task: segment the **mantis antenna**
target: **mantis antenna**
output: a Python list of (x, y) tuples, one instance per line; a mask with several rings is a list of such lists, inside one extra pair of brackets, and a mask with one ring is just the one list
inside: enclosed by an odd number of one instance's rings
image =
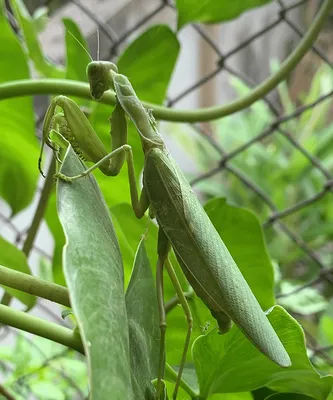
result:
[(100, 61), (100, 39), (99, 30), (98, 28), (96, 32), (97, 36), (97, 61)]
[(80, 41), (79, 41), (71, 31), (67, 30), (67, 31), (75, 40), (81, 47), (85, 52), (87, 54), (91, 61), (94, 61), (90, 54)]

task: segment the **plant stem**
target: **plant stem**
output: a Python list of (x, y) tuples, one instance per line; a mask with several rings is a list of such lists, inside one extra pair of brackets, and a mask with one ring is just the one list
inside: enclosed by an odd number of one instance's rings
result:
[[(331, 11), (333, 3), (333, 0), (325, 0), (319, 12), (306, 33), (298, 45), (290, 55), (281, 65), (280, 70), (265, 80), (249, 93), (241, 98), (224, 106), (215, 106), (193, 110), (171, 109), (151, 103), (143, 102), (146, 107), (153, 110), (155, 117), (162, 120), (184, 122), (201, 122), (214, 120), (241, 110), (249, 106), (263, 97), (277, 86), (281, 81), (285, 80), (302, 58), (312, 46)], [(39, 94), (61, 94), (74, 95), (92, 100), (91, 97), (88, 84), (82, 82), (59, 79), (41, 79), (39, 80), (19, 80), (14, 82), (10, 82), (0, 85), (0, 100), (14, 97)], [(104, 94), (101, 100), (103, 104), (115, 104), (115, 92), (109, 91)]]
[(84, 354), (84, 351), (81, 339), (79, 335), (70, 329), (58, 325), (28, 314), (24, 312), (13, 309), (4, 305), (0, 305), (0, 323), (11, 326), (18, 329), (43, 337), (71, 348), (83, 354)]
[[(198, 395), (182, 378), (180, 381), (180, 387), (190, 396), (192, 400), (196, 400), (199, 399)], [(172, 377), (175, 382), (177, 378), (177, 374), (175, 370), (167, 363), (166, 362), (165, 369), (166, 367), (166, 372), (169, 377)]]
[(0, 265), (0, 284), (43, 298), (57, 303), (63, 305), (67, 307), (71, 307), (67, 288), (57, 284), (49, 282), (45, 280), (5, 267)]
[(40, 224), (44, 216), (48, 201), (51, 192), (53, 187), (54, 181), (53, 177), (55, 173), (55, 159), (53, 156), (48, 170), (46, 178), (38, 203), (32, 222), (28, 231), (27, 236), (23, 245), (23, 249), (22, 250), (24, 254), (28, 257), (32, 248), (36, 235), (37, 235)]
[[(176, 295), (165, 303), (165, 308), (166, 314), (167, 314), (175, 308), (179, 303), (179, 299), (177, 295)], [(191, 299), (194, 295), (194, 291), (192, 290), (191, 290), (187, 292), (183, 292), (184, 295), (187, 300)]]
[(7, 389), (2, 385), (0, 385), (0, 393), (5, 399), (10, 400), (15, 400), (15, 397), (11, 395)]

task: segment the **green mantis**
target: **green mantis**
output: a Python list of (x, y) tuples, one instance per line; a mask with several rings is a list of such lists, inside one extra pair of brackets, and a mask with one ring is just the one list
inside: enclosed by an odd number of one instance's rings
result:
[[(151, 114), (143, 107), (127, 77), (118, 73), (115, 64), (104, 62), (91, 62), (87, 69), (92, 95), (97, 101), (109, 87), (115, 90), (117, 98), (117, 104), (111, 118), (113, 151), (108, 154), (89, 122), (74, 102), (62, 96), (54, 99), (45, 116), (43, 132), (43, 141), (57, 151), (59, 146), (50, 139), (50, 133), (54, 129), (63, 136), (83, 159), (96, 163), (80, 175), (69, 177), (59, 174), (58, 177), (70, 182), (83, 177), (98, 168), (107, 175), (116, 175), (120, 170), (126, 157), (132, 205), (137, 218), (141, 218), (149, 207), (150, 217), (156, 217), (159, 226), (157, 271), (156, 280), (160, 318), (161, 339), (159, 372), (157, 382), (157, 398), (161, 395), (165, 355), (164, 343), (166, 326), (163, 292), (162, 269), (166, 267), (185, 313), (188, 324), (187, 334), (173, 397), (176, 398), (189, 344), (192, 327), (192, 319), (190, 310), (168, 256), (171, 246), (187, 279), (198, 296), (203, 300), (218, 324), (220, 333), (226, 333), (230, 328), (232, 320), (261, 352), (281, 367), (287, 367), (291, 365), (289, 356), (227, 249), (178, 166), (168, 153)], [(140, 198), (138, 194), (131, 147), (127, 143), (126, 123), (125, 114), (132, 120), (140, 137), (145, 158), (143, 173), (143, 187)], [(63, 116), (55, 116), (56, 105), (63, 109)]]

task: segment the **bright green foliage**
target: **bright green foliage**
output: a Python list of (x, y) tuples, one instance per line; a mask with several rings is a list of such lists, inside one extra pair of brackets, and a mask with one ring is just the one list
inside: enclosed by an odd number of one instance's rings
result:
[(215, 1), (217, 0), (208, 0), (201, 2), (194, 0), (176, 0), (176, 4), (178, 9), (178, 27), (179, 29), (189, 22), (214, 23), (233, 19), (252, 8), (259, 7), (271, 2), (271, 0), (243, 0), (241, 1), (237, 0), (233, 1), (223, 0)]
[(27, 48), (29, 58), (33, 61), (36, 68), (42, 76), (60, 78), (64, 76), (64, 71), (60, 68), (59, 68), (54, 64), (44, 55), (38, 39), (38, 26), (35, 25), (35, 21), (29, 14), (22, 0), (12, 0), (11, 3), (12, 4), (15, 16), (18, 19), (22, 34), (24, 38)]
[[(4, 239), (0, 237), (0, 265), (4, 266), (11, 269), (28, 274), (30, 274), (30, 269), (28, 265), (26, 257), (21, 250), (9, 242)], [(36, 300), (35, 296), (30, 295), (21, 291), (17, 290), (7, 287), (5, 287), (7, 292), (11, 295), (19, 299), (22, 303), (26, 305), (28, 309), (32, 308), (35, 304)]]
[[(38, 175), (35, 169), (35, 158), (38, 153), (38, 146), (37, 141), (34, 135), (34, 116), (31, 98), (26, 97), (24, 98), (8, 99), (0, 102), (1, 129), (0, 142), (0, 196), (5, 199), (10, 206), (14, 215), (26, 207), (31, 203), (36, 187)], [(1, 57), (0, 68), (0, 82), (29, 78), (28, 61), (25, 54), (13, 32), (9, 26), (4, 14), (4, 8), (3, 1), (0, 2)]]
[[(333, 376), (321, 377), (310, 364), (305, 352), (304, 335), (301, 328), (294, 319), (278, 306), (273, 308), (268, 317), (274, 328), (278, 333), (292, 360), (292, 366), (286, 371), (278, 367), (257, 351), (241, 334), (234, 326), (230, 332), (223, 336), (218, 336), (215, 331), (197, 339), (193, 346), (193, 357), (199, 379), (200, 393), (205, 395), (222, 392), (241, 392), (255, 389), (262, 386), (267, 386), (276, 391), (286, 392), (291, 391), (314, 396), (319, 400), (325, 400), (333, 385)], [(303, 384), (299, 385), (300, 375), (303, 380)], [(214, 365), (214, 370), (210, 367)]]
[(128, 77), (140, 99), (158, 104), (162, 104), (166, 96), (167, 87), (172, 75), (178, 56), (180, 45), (176, 36), (172, 30), (167, 25), (155, 25), (147, 30), (127, 47), (117, 61), (117, 65), (120, 73)]

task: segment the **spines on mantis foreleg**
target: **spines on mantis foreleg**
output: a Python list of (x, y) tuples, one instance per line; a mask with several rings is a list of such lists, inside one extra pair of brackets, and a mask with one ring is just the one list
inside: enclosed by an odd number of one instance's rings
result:
[[(59, 96), (54, 98), (48, 109), (44, 120), (43, 131), (43, 142), (47, 143), (50, 147), (54, 149), (53, 144), (49, 136), (50, 131), (53, 129), (64, 136), (71, 144), (81, 159), (96, 163), (106, 156), (108, 153), (85, 115), (74, 101), (64, 96)], [(123, 111), (118, 107), (115, 112), (113, 119), (115, 126), (112, 135), (114, 139), (115, 146), (119, 146), (119, 143), (125, 144), (127, 138), (126, 127), (126, 121)], [(108, 160), (102, 163), (99, 167), (105, 175), (117, 175), (123, 162), (122, 155), (115, 163)], [(57, 107), (62, 108), (62, 114), (56, 114)], [(119, 132), (119, 137), (116, 137), (116, 132)], [(119, 168), (118, 164), (121, 164)]]
[[(60, 114), (55, 115), (54, 120), (57, 134), (58, 133), (70, 144), (74, 151), (77, 155), (82, 161), (87, 161), (86, 157), (83, 150), (81, 149), (79, 144), (69, 127), (64, 115), (59, 113)], [(64, 145), (65, 143), (61, 144)]]

